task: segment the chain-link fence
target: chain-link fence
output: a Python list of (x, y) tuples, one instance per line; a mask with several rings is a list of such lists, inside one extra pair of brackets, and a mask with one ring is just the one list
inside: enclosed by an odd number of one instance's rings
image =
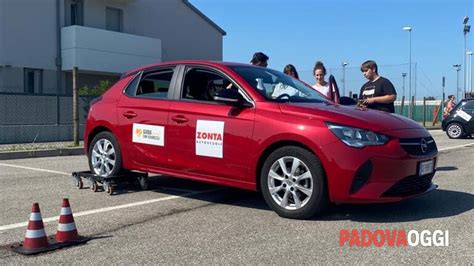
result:
[[(428, 76), (418, 64), (412, 63), (411, 90), (410, 92), (409, 68), (409, 64), (385, 65), (378, 65), (378, 71), (380, 75), (390, 80), (396, 89), (397, 93), (397, 100), (395, 103), (395, 112), (404, 116), (409, 117), (408, 99), (410, 94), (417, 99), (413, 102), (412, 119), (416, 121), (423, 122), (441, 121), (442, 117), (442, 110), (440, 110), (441, 98), (441, 86), (435, 86)], [(327, 68), (327, 79), (329, 75), (334, 75), (338, 84), (341, 95), (352, 96), (355, 94), (359, 95), (361, 86), (367, 81), (362, 74), (359, 66), (350, 66), (342, 67), (338, 68)], [(315, 78), (312, 70), (298, 70), (300, 79), (311, 85), (315, 83)], [(405, 97), (404, 103), (403, 114), (401, 111), (401, 100)], [(423, 97), (431, 99), (427, 101), (423, 104)]]
[[(7, 90), (0, 88), (0, 144), (71, 140), (73, 135), (72, 116), (72, 97), (63, 96), (59, 97), (59, 106), (56, 95), (40, 95), (16, 93), (11, 88)], [(422, 99), (426, 96), (439, 95), (435, 91), (434, 86), (422, 69), (412, 64), (412, 95), (419, 100), (414, 102), (412, 119), (420, 122), (424, 121), (431, 122), (436, 115), (439, 122), (442, 118), (442, 111), (434, 112), (435, 108), (439, 108), (441, 101), (440, 97), (434, 101), (427, 101), (424, 108)], [(359, 94), (360, 88), (366, 81), (361, 72), (359, 67), (349, 66), (342, 68), (328, 68), (327, 73), (335, 76), (341, 93), (347, 96), (351, 94)], [(394, 85), (397, 91), (396, 113), (401, 113), (401, 100), (403, 96), (408, 99), (409, 91), (409, 83), (408, 76), (401, 73), (408, 73), (408, 64), (400, 64), (398, 65), (379, 65), (379, 73), (390, 80)], [(79, 103), (80, 137), (82, 140), (83, 128), (90, 100), (94, 97), (79, 97)], [(315, 83), (312, 68), (308, 70), (298, 70), (301, 79), (310, 85)], [(408, 116), (408, 101), (405, 101), (402, 115)], [(12, 93), (3, 93), (8, 90)], [(418, 91), (423, 91), (423, 94)]]
[[(367, 81), (362, 74), (359, 66), (346, 66), (348, 67), (332, 68), (327, 68), (327, 79), (330, 75), (334, 75), (339, 86), (341, 95), (345, 95), (348, 96), (350, 92), (358, 94), (362, 85)], [(378, 70), (379, 74), (384, 77), (389, 79), (394, 85), (397, 91), (397, 96), (399, 101), (404, 95), (407, 100), (409, 98), (410, 90), (409, 69), (408, 64), (400, 64), (396, 65), (379, 65)], [(411, 95), (415, 97), (417, 100), (421, 100), (425, 97), (441, 95), (441, 84), (435, 85), (424, 71), (417, 63), (412, 64), (411, 87)], [(297, 70), (301, 79), (309, 84), (314, 84), (315, 80), (312, 69)]]
[[(45, 95), (4, 94), (3, 94), (0, 94), (0, 144), (17, 143), (26, 143), (52, 141), (63, 141), (72, 139), (72, 97), (61, 96), (58, 100), (57, 96)], [(89, 106), (92, 97), (80, 97), (79, 104), (80, 133), (82, 138), (83, 127)], [(57, 104), (59, 99), (59, 105)]]

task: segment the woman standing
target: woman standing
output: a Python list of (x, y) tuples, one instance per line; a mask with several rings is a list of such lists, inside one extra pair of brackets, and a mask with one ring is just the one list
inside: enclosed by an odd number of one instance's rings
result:
[(316, 82), (312, 87), (321, 93), (328, 98), (330, 98), (330, 93), (329, 89), (328, 82), (325, 81), (326, 69), (323, 63), (319, 61), (317, 61), (313, 69), (313, 74), (316, 80)]
[(443, 110), (443, 119), (447, 117), (454, 108), (455, 106), (455, 96), (453, 95), (449, 95), (448, 98), (447, 102)]

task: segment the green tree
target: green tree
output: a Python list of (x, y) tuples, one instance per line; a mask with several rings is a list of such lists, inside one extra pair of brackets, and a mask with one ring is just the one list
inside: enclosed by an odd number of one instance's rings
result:
[(100, 80), (98, 85), (94, 86), (95, 87), (84, 86), (80, 88), (79, 89), (79, 96), (99, 96), (102, 94), (111, 87), (112, 83), (108, 80)]

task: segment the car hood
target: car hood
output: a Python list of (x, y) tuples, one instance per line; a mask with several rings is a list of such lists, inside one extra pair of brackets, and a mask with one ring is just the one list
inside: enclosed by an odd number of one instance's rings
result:
[(404, 129), (424, 129), (423, 127), (414, 121), (405, 117), (395, 114), (352, 106), (344, 106), (332, 103), (281, 103), (280, 108), (281, 112), (285, 114), (306, 117), (313, 119), (318, 119), (327, 122), (371, 130), (372, 131), (383, 132)]

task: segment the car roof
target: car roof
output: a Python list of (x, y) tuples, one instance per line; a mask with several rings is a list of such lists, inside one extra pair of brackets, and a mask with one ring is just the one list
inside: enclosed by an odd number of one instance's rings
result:
[(122, 77), (127, 76), (136, 72), (151, 68), (172, 65), (177, 65), (181, 64), (190, 65), (204, 65), (216, 67), (221, 66), (252, 66), (249, 64), (240, 63), (232, 62), (213, 61), (203, 60), (177, 60), (175, 61), (170, 61), (152, 64), (147, 65), (136, 68), (129, 71), (126, 71), (122, 76)]

